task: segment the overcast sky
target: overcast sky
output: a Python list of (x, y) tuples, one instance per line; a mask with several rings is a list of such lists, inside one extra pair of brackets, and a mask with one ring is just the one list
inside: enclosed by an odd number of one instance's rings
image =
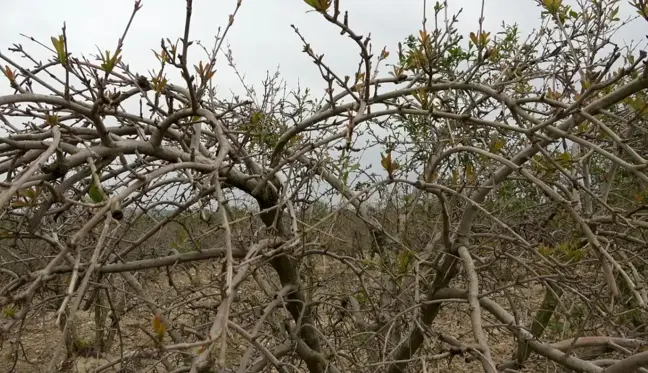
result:
[[(245, 74), (247, 83), (258, 84), (265, 76), (268, 70), (272, 73), (279, 67), (283, 79), (293, 88), (298, 82), (319, 94), (323, 93), (324, 85), (316, 67), (302, 51), (302, 43), (289, 25), (294, 24), (307, 39), (317, 54), (325, 53), (325, 60), (340, 76), (353, 74), (357, 69), (358, 49), (348, 37), (339, 35), (339, 30), (325, 21), (301, 0), (244, 0), (226, 42), (232, 46), (238, 69)], [(97, 53), (97, 46), (102, 50), (114, 50), (130, 15), (134, 0), (91, 1), (85, 0), (23, 0), (3, 2), (0, 20), (0, 48), (4, 54), (12, 43), (20, 43), (36, 57), (44, 60), (50, 55), (44, 49), (20, 35), (22, 33), (50, 45), (50, 37), (59, 34), (62, 24), (66, 21), (70, 52), (74, 55)], [(349, 11), (349, 24), (356, 32), (365, 35), (371, 31), (374, 51), (377, 55), (384, 45), (392, 52), (396, 51), (398, 42), (421, 29), (423, 0), (340, 0), (342, 9)], [(129, 64), (132, 71), (148, 75), (148, 69), (158, 66), (151, 49), (159, 50), (160, 38), (177, 39), (183, 32), (186, 2), (182, 0), (143, 0), (143, 7), (136, 17), (125, 42), (123, 60)], [(486, 0), (484, 28), (493, 33), (500, 31), (502, 22), (518, 24), (524, 36), (540, 25), (540, 10), (534, 0)], [(194, 0), (194, 12), (190, 38), (211, 46), (219, 26), (225, 26), (237, 0)], [(481, 7), (481, 0), (449, 0), (449, 14), (454, 14), (461, 6), (464, 10), (459, 19), (459, 32), (464, 35), (477, 30)], [(228, 95), (229, 90), (242, 94), (242, 88), (233, 72), (221, 62), (225, 60), (221, 58), (220, 68), (216, 75), (216, 81), (221, 95)], [(645, 41), (646, 23), (640, 20), (627, 27), (614, 40), (623, 44), (633, 39)], [(620, 15), (622, 19), (635, 12), (622, 0)], [(190, 51), (190, 60), (204, 59), (203, 52), (196, 48)], [(428, 1), (429, 27), (433, 27), (433, 1)], [(10, 93), (8, 85), (0, 83), (0, 93)], [(573, 5), (574, 0), (564, 0)], [(390, 63), (396, 56), (393, 52)]]
[[(243, 4), (227, 40), (232, 46), (239, 69), (246, 73), (249, 83), (255, 83), (264, 78), (267, 70), (273, 72), (279, 66), (283, 78), (293, 87), (299, 80), (304, 86), (323, 88), (322, 82), (316, 67), (302, 51), (301, 42), (289, 25), (296, 25), (318, 53), (325, 53), (327, 62), (342, 75), (353, 74), (357, 65), (357, 49), (348, 37), (340, 36), (338, 31), (315, 13), (301, 0), (243, 0)], [(58, 35), (63, 22), (67, 22), (70, 50), (74, 55), (98, 52), (96, 47), (113, 50), (130, 14), (133, 0), (94, 1), (83, 0), (24, 0), (4, 2), (0, 26), (0, 47), (4, 53), (12, 43), (20, 42), (38, 57), (46, 57), (46, 51), (18, 34), (24, 33), (48, 44), (51, 36)], [(385, 46), (394, 52), (398, 42), (421, 28), (423, 0), (341, 0), (341, 6), (350, 13), (350, 25), (361, 34), (371, 32), (375, 52)], [(126, 41), (124, 59), (134, 70), (143, 73), (156, 64), (151, 48), (158, 50), (161, 37), (174, 39), (183, 33), (185, 0), (143, 0), (143, 7), (136, 18)], [(502, 21), (519, 24), (522, 32), (527, 33), (539, 25), (539, 10), (534, 0), (486, 0), (485, 15), (485, 29), (499, 32)], [(228, 16), (234, 9), (236, 0), (195, 0), (191, 37), (211, 46), (218, 27), (226, 24)], [(463, 7), (459, 25), (460, 31), (464, 35), (477, 30), (481, 0), (450, 0), (450, 14)], [(240, 92), (241, 87), (231, 70), (224, 68), (218, 72), (217, 81), (221, 91), (231, 89)], [(636, 22), (619, 35), (619, 39), (643, 38), (646, 23)], [(622, 1), (622, 15), (630, 15), (626, 1)], [(428, 17), (432, 18), (434, 1), (428, 1)], [(191, 51), (191, 57), (201, 58), (198, 48)]]

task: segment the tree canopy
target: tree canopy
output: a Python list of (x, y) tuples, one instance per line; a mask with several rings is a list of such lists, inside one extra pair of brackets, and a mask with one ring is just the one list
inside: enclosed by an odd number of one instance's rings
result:
[[(49, 59), (40, 62), (20, 43), (0, 52), (1, 70), (12, 93), (0, 97), (0, 341), (10, 341), (6, 362), (11, 372), (29, 369), (31, 337), (53, 338), (47, 357), (36, 362), (49, 372), (81, 368), (91, 358), (94, 366), (82, 371), (247, 372), (401, 372), (437, 369), (494, 372), (561, 371), (621, 373), (648, 370), (646, 346), (648, 217), (648, 60), (644, 41), (617, 43), (613, 36), (631, 22), (648, 22), (647, 0), (537, 1), (541, 28), (525, 36), (514, 23), (497, 30), (485, 30), (482, 18), (467, 36), (457, 30), (460, 14), (448, 14), (447, 1), (425, 2), (420, 31), (394, 46), (376, 47), (367, 33), (353, 26), (358, 15), (345, 12), (343, 0), (307, 0), (312, 16), (327, 20), (331, 34), (340, 33), (354, 42), (359, 54), (356, 72), (335, 71), (295, 24), (293, 32), (328, 88), (321, 95), (308, 89), (286, 87), (279, 74), (270, 75), (256, 88), (242, 78), (246, 97), (217, 93), (216, 61), (223, 58), (234, 67), (234, 57), (223, 44), (244, 4), (239, 0), (211, 50), (192, 40), (191, 19), (197, 5), (188, 0), (183, 34), (151, 49), (158, 63), (147, 71), (132, 71), (122, 50), (143, 3), (137, 0), (117, 46), (91, 57), (68, 52), (68, 31), (32, 44), (50, 51)], [(42, 315), (50, 331), (33, 329)], [(203, 56), (197, 64), (189, 63), (189, 55)], [(632, 15), (622, 20), (622, 7)]]

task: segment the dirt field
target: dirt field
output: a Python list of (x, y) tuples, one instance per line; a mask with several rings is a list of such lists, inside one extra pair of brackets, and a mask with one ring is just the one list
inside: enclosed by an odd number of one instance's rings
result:
[[(13, 344), (9, 341), (4, 341), (2, 351), (2, 371), (11, 372), (45, 372), (51, 360), (53, 350), (61, 341), (61, 332), (55, 325), (56, 313), (52, 311), (42, 311), (36, 316), (32, 316), (21, 329), (21, 341), (17, 356), (11, 352)], [(183, 302), (196, 293), (191, 289), (202, 288), (205, 294), (213, 294), (191, 303), (191, 308), (198, 306), (209, 308), (214, 306), (218, 295), (210, 285), (210, 274), (215, 270), (212, 265), (204, 263), (189, 271), (193, 274), (192, 279), (181, 271), (175, 271), (173, 277), (174, 287), (169, 285), (168, 276), (162, 271), (151, 271), (158, 273), (143, 280), (147, 295), (158, 303), (172, 306)], [(78, 356), (56, 363), (59, 372), (73, 372), (78, 373), (95, 372), (97, 368), (104, 367), (103, 372), (168, 372), (157, 358), (138, 359), (137, 364), (126, 366), (121, 370), (119, 365), (109, 367), (105, 365), (121, 356), (117, 342), (109, 353), (98, 355), (90, 351), (84, 356)], [(146, 350), (154, 350), (154, 343), (145, 331), (151, 331), (151, 313), (141, 302), (125, 315), (120, 323), (120, 332), (124, 347), (124, 353)], [(449, 304), (434, 324), (434, 331), (454, 336), (467, 343), (473, 343), (470, 324), (465, 304)], [(491, 350), (496, 362), (508, 361), (511, 357), (514, 345), (511, 337), (501, 330), (501, 325), (490, 324), (486, 321), (484, 325), (489, 334)], [(446, 373), (455, 372), (471, 372), (482, 371), (477, 361), (466, 362), (465, 355), (432, 361), (428, 367), (430, 372)], [(78, 339), (90, 344), (94, 337), (93, 313), (80, 311), (78, 317)], [(170, 313), (174, 323), (178, 325), (195, 324), (198, 319), (190, 317), (190, 312), (183, 312), (178, 305), (176, 310)], [(526, 309), (533, 309), (538, 306), (543, 293), (541, 288), (530, 289), (526, 304), (517, 305)], [(235, 337), (229, 344), (228, 358), (236, 369), (236, 360), (244, 353), (246, 346), (232, 347)], [(431, 340), (431, 344), (437, 346), (437, 354), (448, 350), (438, 342)], [(335, 269), (329, 267), (318, 270), (323, 276)], [(532, 314), (522, 312), (519, 316), (527, 319), (522, 321), (529, 322)], [(256, 298), (264, 298), (263, 293), (257, 290)], [(205, 319), (202, 326), (207, 326), (210, 320)], [(167, 335), (165, 343), (172, 344)], [(17, 337), (15, 332), (11, 339)]]

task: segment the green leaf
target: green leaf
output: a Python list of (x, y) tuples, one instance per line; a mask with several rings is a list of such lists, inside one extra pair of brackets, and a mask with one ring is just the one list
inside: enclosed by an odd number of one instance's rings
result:
[(2, 309), (2, 313), (4, 317), (9, 318), (11, 318), (15, 316), (16, 312), (16, 310), (13, 305), (7, 305)]
[(562, 0), (543, 0), (543, 5), (548, 12), (554, 14), (559, 11), (562, 4)]
[(27, 188), (25, 189), (20, 189), (19, 188), (18, 193), (20, 196), (28, 198), (29, 200), (33, 200), (36, 196), (36, 191), (32, 188)]
[(577, 249), (579, 250), (574, 250), (569, 253), (568, 254), (568, 258), (574, 261), (575, 262), (580, 262), (585, 255), (586, 254), (585, 250), (581, 249)]
[(494, 134), (491, 138), (490, 151), (494, 153), (496, 153), (500, 151), (505, 145), (505, 141), (500, 137)]
[(65, 44), (65, 40), (63, 35), (59, 35), (58, 39), (57, 37), (51, 37), (51, 40), (56, 52), (57, 52), (57, 57), (60, 63), (62, 64), (66, 64)]
[(331, 0), (305, 0), (303, 1), (316, 10), (321, 12), (325, 12), (329, 9), (331, 4)]
[(155, 92), (160, 94), (163, 93), (164, 89), (165, 89), (168, 82), (168, 81), (165, 76), (160, 78), (156, 77), (152, 77), (151, 81), (153, 84), (153, 88)]
[(45, 115), (46, 123), (53, 127), (57, 126), (59, 123), (59, 116), (55, 114), (49, 115), (51, 114), (47, 114)]
[(88, 194), (92, 200), (96, 203), (99, 203), (104, 201), (105, 194), (101, 186), (94, 184), (89, 188)]
[(262, 112), (258, 112), (258, 111), (253, 114), (252, 115), (250, 119), (251, 124), (255, 125), (255, 126), (263, 119), (264, 115)]
[(288, 143), (288, 144), (292, 146), (299, 143), (303, 140), (304, 136), (302, 134), (298, 134), (292, 137), (291, 137)]
[(474, 166), (471, 162), (469, 162), (465, 164), (465, 168), (466, 178), (469, 183), (474, 183), (477, 181), (477, 177)]
[(112, 57), (110, 51), (106, 50), (105, 57), (103, 62), (100, 66), (108, 73), (110, 73), (114, 68), (121, 60), (120, 52), (122, 51), (118, 49)]
[(571, 169), (572, 158), (570, 153), (568, 152), (561, 152), (556, 158), (557, 163), (562, 167), (567, 169)]
[(316, 8), (317, 4), (317, 0), (304, 0), (306, 4), (307, 3), (310, 6), (314, 8)]
[(537, 250), (541, 253), (540, 254), (546, 257), (551, 255), (553, 253), (553, 249), (551, 247), (547, 246), (542, 246)]
[(403, 250), (399, 255), (397, 259), (397, 267), (398, 271), (400, 274), (404, 274), (407, 270), (409, 266), (411, 259), (413, 256), (412, 252), (408, 250)]
[(369, 298), (368, 295), (364, 289), (362, 289), (357, 293), (356, 298), (357, 299), (359, 304), (362, 305), (366, 304), (369, 302)]
[(471, 41), (474, 43), (472, 44), (478, 45), (479, 42), (478, 39), (477, 35), (473, 32), (470, 32), (469, 36)]

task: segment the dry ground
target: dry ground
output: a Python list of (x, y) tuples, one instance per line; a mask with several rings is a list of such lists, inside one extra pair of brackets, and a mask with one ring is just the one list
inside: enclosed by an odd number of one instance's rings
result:
[[(198, 263), (191, 271), (191, 279), (181, 267), (171, 269), (173, 286), (169, 284), (165, 269), (147, 271), (140, 277), (145, 293), (150, 299), (169, 311), (169, 317), (176, 327), (188, 326), (200, 330), (208, 330), (220, 297), (219, 287), (220, 261)], [(3, 341), (0, 351), (0, 372), (45, 372), (55, 347), (60, 343), (61, 334), (54, 322), (56, 318), (55, 310), (42, 307), (7, 340)], [(61, 372), (87, 373), (120, 356), (119, 339), (123, 344), (124, 352), (154, 349), (154, 343), (145, 331), (152, 332), (151, 322), (152, 314), (142, 301), (125, 286), (120, 276), (115, 274), (102, 284), (114, 287), (117, 294), (125, 294), (128, 304), (126, 313), (119, 322), (119, 335), (109, 353), (102, 356), (90, 356), (76, 357), (65, 362), (56, 362)], [(306, 242), (315, 241), (341, 254), (357, 256), (358, 250), (368, 254), (373, 240), (352, 215), (335, 218), (330, 224), (321, 226), (307, 235)], [(303, 283), (314, 288), (306, 290), (316, 299), (327, 302), (339, 301), (347, 292), (346, 287), (351, 284), (358, 290), (358, 280), (348, 268), (330, 259), (325, 262), (317, 259), (312, 278)], [(529, 325), (544, 296), (542, 286), (515, 286), (506, 297), (500, 294), (491, 296), (508, 310), (514, 309), (521, 325)], [(444, 306), (431, 330), (453, 336), (465, 343), (474, 343), (466, 304), (451, 302)], [(251, 327), (271, 298), (250, 279), (243, 284), (239, 292), (242, 296), (235, 301), (233, 314), (246, 328)], [(494, 360), (498, 363), (510, 360), (516, 346), (515, 341), (491, 316), (485, 316), (482, 323), (488, 335)], [(164, 229), (149, 240), (132, 259), (139, 259), (148, 255), (165, 255), (172, 242), (177, 242), (180, 228), (176, 225), (174, 229)], [(428, 372), (443, 373), (480, 372), (482, 367), (475, 361), (466, 362), (465, 355), (428, 362)], [(246, 245), (253, 241), (251, 237), (260, 225), (259, 221), (242, 219), (232, 227), (237, 244)], [(411, 227), (405, 239), (410, 247), (422, 247), (431, 240), (432, 225), (423, 224)], [(121, 372), (168, 372), (154, 355), (125, 366)], [(94, 315), (90, 312), (78, 312), (78, 339), (87, 343), (94, 339)], [(228, 364), (234, 368), (247, 347), (232, 334), (228, 347)], [(553, 363), (535, 357), (524, 372), (560, 372)], [(482, 283), (483, 287), (493, 288), (512, 281), (513, 275), (505, 262), (497, 262), (502, 268), (488, 270), (504, 272), (499, 283)], [(333, 308), (318, 308), (318, 323), (332, 333)], [(557, 341), (569, 337), (560, 324), (546, 331), (545, 340)], [(219, 223), (215, 222), (204, 224), (193, 222), (185, 225), (198, 237)], [(448, 346), (431, 338), (427, 343), (431, 355), (448, 351)], [(222, 235), (211, 234), (201, 241), (205, 248), (222, 245)], [(124, 243), (140, 235), (151, 225), (132, 225)], [(111, 367), (102, 371), (112, 373), (119, 372), (118, 367)], [(17, 336), (20, 332), (20, 346), (11, 343)], [(380, 277), (376, 274), (365, 273), (368, 279)], [(262, 274), (269, 278), (275, 276), (273, 271)], [(273, 335), (269, 327), (263, 332)], [(163, 343), (172, 344), (167, 336)], [(388, 227), (396, 224), (382, 223)], [(457, 286), (465, 287), (464, 281)], [(407, 304), (414, 304), (410, 298)]]
[[(3, 342), (2, 358), (0, 364), (2, 372), (45, 372), (55, 346), (60, 343), (61, 333), (54, 324), (56, 317), (55, 312), (47, 311), (33, 317), (22, 327), (19, 355), (13, 370), (10, 370), (16, 357), (11, 354), (11, 345), (8, 341)], [(175, 288), (169, 286), (166, 274), (161, 272), (146, 281), (146, 293), (161, 304), (175, 304), (197, 285), (205, 286), (210, 283), (210, 273), (214, 270), (213, 266), (204, 263), (198, 266), (196, 273), (199, 278), (190, 280), (188, 276), (180, 271), (176, 271), (173, 276)], [(154, 343), (142, 330), (151, 328), (151, 313), (141, 304), (121, 321), (120, 326), (125, 351), (141, 348), (151, 349)], [(457, 337), (467, 343), (472, 343), (472, 337), (469, 319), (464, 306), (459, 304), (451, 304), (444, 308), (434, 325), (435, 330)], [(59, 362), (59, 371), (81, 373), (94, 372), (96, 368), (119, 356), (120, 350), (115, 347), (108, 355), (78, 357), (72, 362)], [(497, 362), (506, 361), (511, 358), (513, 340), (505, 334), (498, 331), (498, 326), (485, 323), (491, 342), (492, 353)], [(429, 372), (445, 373), (456, 372), (474, 372), (482, 370), (477, 362), (467, 363), (461, 355), (451, 359), (443, 359), (429, 364)], [(88, 312), (79, 312), (79, 338), (83, 340), (92, 340), (94, 333), (93, 315)], [(144, 372), (167, 372), (161, 364), (154, 359), (144, 359), (134, 368)], [(527, 303), (523, 309), (532, 310), (539, 305), (543, 292), (541, 288), (531, 288), (528, 294)], [(230, 345), (230, 358), (233, 362), (245, 351), (245, 347), (237, 348)], [(192, 323), (191, 317), (178, 313), (177, 323)], [(528, 323), (532, 312), (521, 312), (519, 316)], [(118, 372), (117, 366), (102, 371), (107, 372)], [(207, 305), (215, 302), (206, 298), (201, 302)], [(318, 271), (323, 274), (331, 271), (331, 267)], [(148, 369), (142, 369), (145, 364), (149, 365)]]

